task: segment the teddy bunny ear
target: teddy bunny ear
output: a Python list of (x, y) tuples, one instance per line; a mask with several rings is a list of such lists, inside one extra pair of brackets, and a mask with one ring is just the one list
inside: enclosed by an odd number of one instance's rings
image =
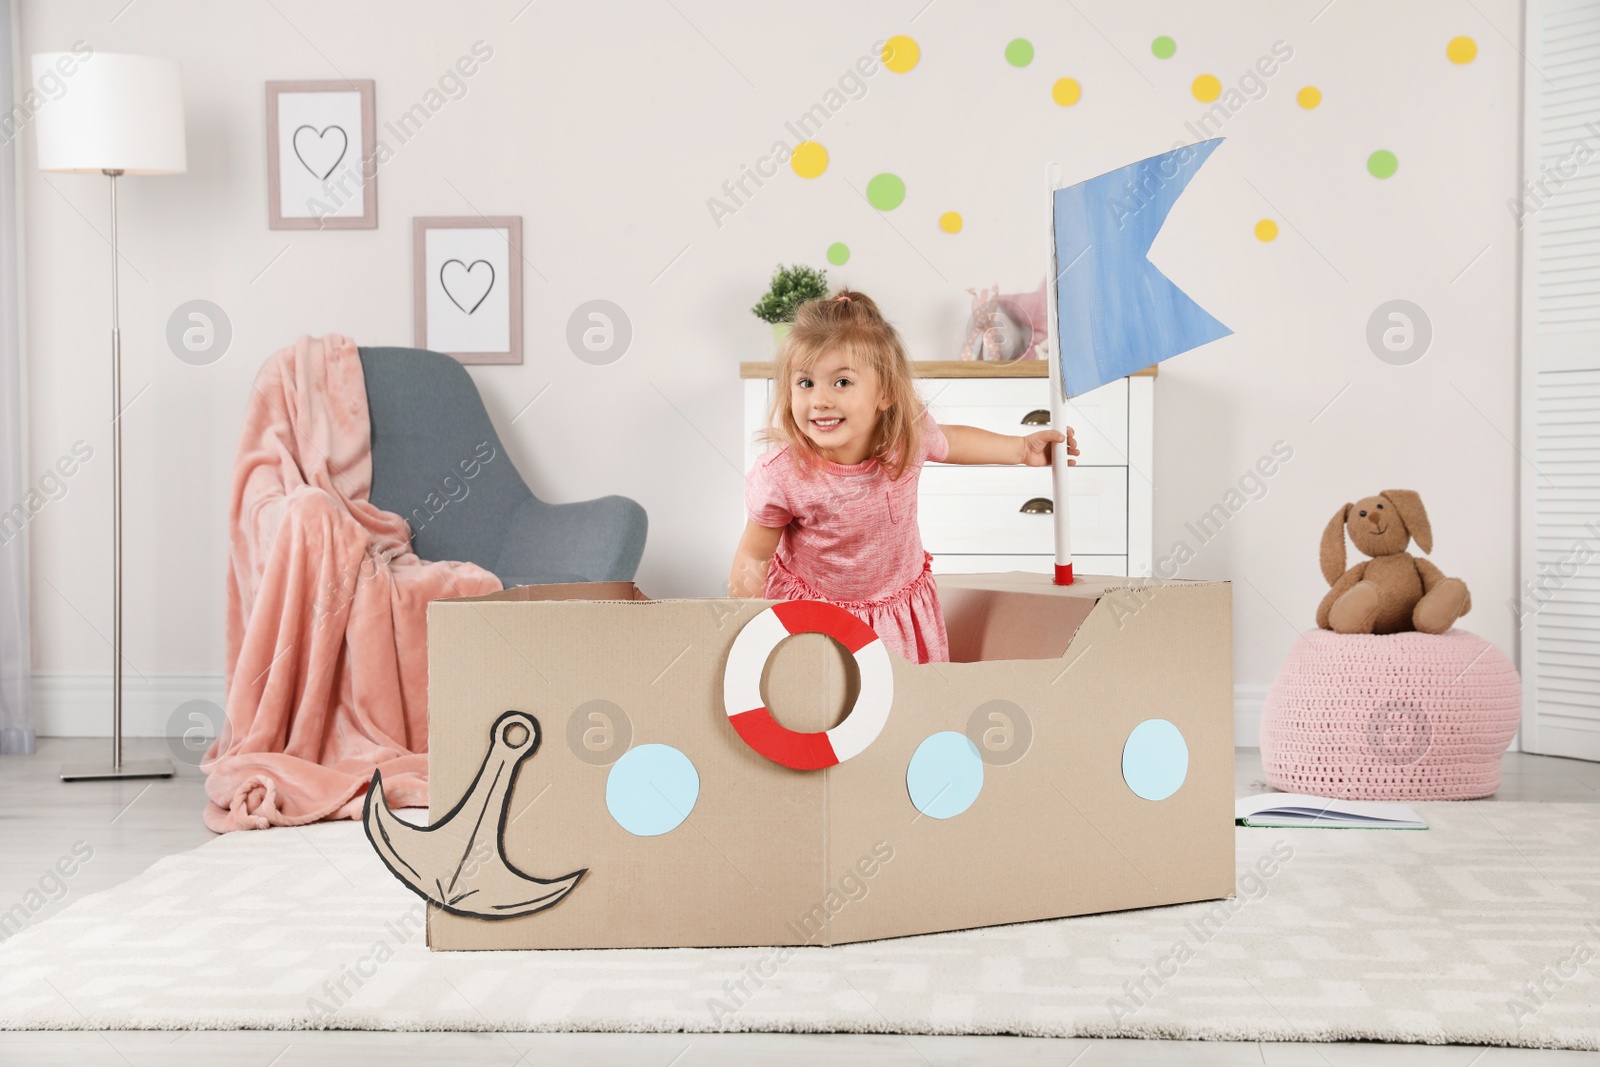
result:
[(1424, 553), (1431, 553), (1433, 543), (1431, 525), (1419, 494), (1410, 490), (1386, 490), (1379, 494), (1392, 504), (1405, 524), (1411, 536)]
[(1320, 564), (1323, 575), (1330, 586), (1334, 585), (1346, 570), (1346, 553), (1344, 528), (1347, 515), (1353, 504), (1347, 502), (1333, 516), (1326, 527), (1322, 536), (1320, 550)]

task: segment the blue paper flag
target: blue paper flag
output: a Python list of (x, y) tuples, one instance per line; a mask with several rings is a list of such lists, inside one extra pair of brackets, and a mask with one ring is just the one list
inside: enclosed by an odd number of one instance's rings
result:
[(1058, 347), (1063, 391), (1069, 399), (1233, 332), (1196, 304), (1147, 260), (1148, 251), (1173, 205), (1195, 173), (1223, 139), (1217, 138), (1154, 156), (1054, 192), (1052, 218), (1057, 277)]

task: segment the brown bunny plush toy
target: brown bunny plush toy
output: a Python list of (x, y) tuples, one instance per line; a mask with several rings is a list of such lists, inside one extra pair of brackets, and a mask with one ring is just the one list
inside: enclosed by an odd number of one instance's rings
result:
[[(1470, 595), (1464, 581), (1446, 576), (1428, 560), (1415, 558), (1405, 549), (1412, 538), (1423, 552), (1432, 552), (1432, 530), (1418, 493), (1408, 490), (1390, 490), (1345, 506), (1332, 517), (1323, 534), (1320, 552), (1321, 569), (1331, 588), (1318, 607), (1317, 626), (1345, 634), (1388, 634), (1413, 630), (1434, 634), (1443, 633), (1471, 609)], [(1372, 558), (1346, 570), (1345, 531), (1358, 549)]]

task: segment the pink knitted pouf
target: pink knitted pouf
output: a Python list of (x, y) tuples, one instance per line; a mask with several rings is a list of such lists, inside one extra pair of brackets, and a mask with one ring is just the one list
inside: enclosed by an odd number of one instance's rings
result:
[(1454, 628), (1439, 636), (1413, 632), (1384, 635), (1346, 635), (1318, 629), (1303, 634), (1291, 650), (1266, 699), (1260, 726), (1260, 747), (1267, 781), (1278, 790), (1347, 799), (1400, 800), (1468, 799), (1490, 795), (1499, 787), (1501, 758), (1520, 723), (1520, 678), (1514, 666), (1497, 648), (1479, 636)]

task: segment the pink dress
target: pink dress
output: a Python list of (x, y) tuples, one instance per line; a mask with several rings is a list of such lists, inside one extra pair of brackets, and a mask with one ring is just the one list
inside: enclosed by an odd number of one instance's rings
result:
[(949, 662), (947, 634), (931, 568), (932, 556), (922, 548), (917, 514), (918, 484), (923, 463), (945, 459), (949, 444), (931, 415), (924, 415), (921, 451), (896, 480), (890, 480), (875, 457), (853, 466), (829, 462), (808, 477), (788, 445), (761, 455), (746, 478), (746, 510), (750, 519), (760, 525), (784, 530), (767, 575), (762, 597), (775, 600), (825, 600), (846, 609), (870, 625), (887, 646), (913, 663)]

